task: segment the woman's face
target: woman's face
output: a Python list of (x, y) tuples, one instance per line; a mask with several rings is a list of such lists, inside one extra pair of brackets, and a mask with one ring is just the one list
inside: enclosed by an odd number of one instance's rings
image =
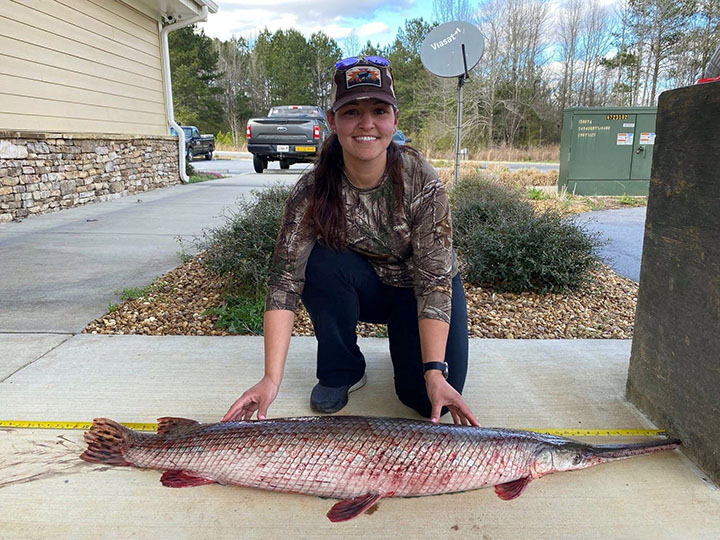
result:
[(343, 151), (343, 155), (346, 165), (354, 166), (381, 165), (384, 169), (386, 157), (386, 150), (398, 125), (398, 118), (392, 106), (382, 101), (374, 99), (363, 99), (348, 103), (339, 109), (334, 115), (328, 114), (328, 121), (331, 128), (336, 132)]

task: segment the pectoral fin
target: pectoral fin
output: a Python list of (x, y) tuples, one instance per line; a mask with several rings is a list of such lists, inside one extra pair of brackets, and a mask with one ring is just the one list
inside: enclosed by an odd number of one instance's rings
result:
[(215, 480), (195, 475), (189, 472), (181, 470), (170, 470), (163, 473), (161, 477), (161, 482), (164, 486), (176, 488), (189, 487), (193, 487), (203, 485), (216, 483)]
[(495, 493), (503, 500), (511, 500), (517, 498), (522, 493), (529, 483), (532, 477), (528, 476), (513, 481), (501, 484), (495, 486)]
[(342, 500), (335, 504), (328, 513), (327, 516), (331, 522), (340, 522), (352, 519), (367, 511), (370, 507), (382, 498), (382, 495), (378, 494), (369, 493), (352, 499)]

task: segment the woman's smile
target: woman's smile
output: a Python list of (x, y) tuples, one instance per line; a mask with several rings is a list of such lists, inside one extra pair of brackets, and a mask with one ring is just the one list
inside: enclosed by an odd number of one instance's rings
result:
[(367, 172), (371, 169), (377, 173), (377, 181), (381, 177), (384, 171), (386, 159), (386, 150), (397, 127), (398, 117), (392, 105), (376, 99), (362, 99), (353, 101), (341, 107), (335, 114), (328, 114), (328, 121), (331, 127), (336, 133), (343, 150), (344, 165), (348, 171), (359, 168)]

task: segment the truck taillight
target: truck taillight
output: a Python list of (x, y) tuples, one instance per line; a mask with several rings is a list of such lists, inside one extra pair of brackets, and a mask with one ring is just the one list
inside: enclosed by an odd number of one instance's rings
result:
[(249, 139), (251, 138), (251, 126), (248, 124), (246, 127), (246, 138)]
[(319, 139), (320, 137), (320, 129), (317, 125), (313, 127), (313, 139)]

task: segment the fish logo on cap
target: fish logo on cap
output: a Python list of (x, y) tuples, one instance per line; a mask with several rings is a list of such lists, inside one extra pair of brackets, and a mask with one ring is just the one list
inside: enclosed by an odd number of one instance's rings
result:
[(346, 88), (350, 89), (356, 86), (367, 85), (382, 87), (382, 75), (379, 68), (372, 66), (359, 66), (347, 69), (345, 72), (345, 78)]

